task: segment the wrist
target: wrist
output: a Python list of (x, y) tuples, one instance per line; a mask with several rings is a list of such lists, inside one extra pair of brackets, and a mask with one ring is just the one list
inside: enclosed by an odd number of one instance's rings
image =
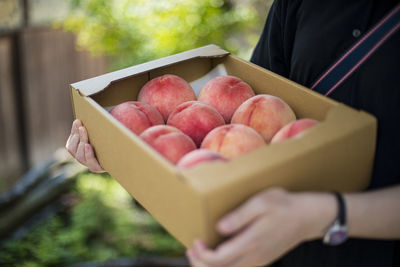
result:
[(310, 240), (322, 238), (326, 232), (326, 231), (333, 223), (337, 216), (337, 203), (334, 195), (330, 193), (318, 193), (309, 192), (305, 193), (298, 193), (298, 202), (301, 207), (298, 208), (298, 214), (301, 225), (303, 225), (303, 235), (305, 241)]

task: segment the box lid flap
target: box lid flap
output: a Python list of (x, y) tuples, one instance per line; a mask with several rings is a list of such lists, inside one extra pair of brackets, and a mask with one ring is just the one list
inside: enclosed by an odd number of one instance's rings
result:
[(175, 63), (184, 61), (190, 59), (200, 57), (221, 57), (230, 53), (215, 45), (209, 45), (170, 56), (145, 63), (130, 67), (120, 70), (85, 80), (71, 84), (72, 88), (79, 91), (81, 95), (89, 96), (97, 93), (103, 90), (107, 87), (113, 82), (120, 80), (133, 75), (149, 71), (149, 70), (169, 65)]

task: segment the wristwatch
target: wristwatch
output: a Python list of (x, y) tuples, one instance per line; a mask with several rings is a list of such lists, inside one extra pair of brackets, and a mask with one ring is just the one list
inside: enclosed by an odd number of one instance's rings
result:
[(344, 199), (342, 195), (336, 192), (334, 192), (335, 197), (337, 201), (338, 207), (338, 213), (337, 217), (334, 222), (331, 226), (326, 232), (323, 238), (323, 243), (327, 245), (338, 245), (343, 243), (348, 237), (348, 230), (346, 220), (346, 208)]

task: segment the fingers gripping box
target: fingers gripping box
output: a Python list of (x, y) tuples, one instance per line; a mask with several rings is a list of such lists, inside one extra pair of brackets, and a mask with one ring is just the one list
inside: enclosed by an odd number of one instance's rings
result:
[[(366, 112), (353, 109), (343, 104), (334, 101), (280, 76), (230, 54), (214, 45), (210, 45), (75, 83), (70, 86), (75, 117), (81, 119), (88, 131), (89, 139), (94, 148), (100, 164), (175, 237), (186, 246), (190, 246), (194, 238), (200, 238), (211, 246), (215, 246), (222, 238), (215, 232), (215, 225), (219, 218), (242, 203), (251, 196), (267, 187), (281, 187), (291, 190), (334, 190), (343, 192), (363, 190), (368, 186), (372, 171), (376, 138), (376, 119)], [(168, 73), (178, 75), (189, 82), (196, 81), (221, 63), (225, 66), (227, 73), (239, 77), (252, 86), (256, 94), (270, 94), (280, 97), (290, 105), (298, 118), (312, 118), (322, 122), (308, 131), (301, 138), (292, 139), (273, 145), (267, 145), (248, 154), (236, 158), (228, 162), (215, 162), (204, 164), (185, 170), (180, 170), (170, 163), (110, 115), (106, 108), (123, 102), (136, 100), (141, 87), (152, 78)]]

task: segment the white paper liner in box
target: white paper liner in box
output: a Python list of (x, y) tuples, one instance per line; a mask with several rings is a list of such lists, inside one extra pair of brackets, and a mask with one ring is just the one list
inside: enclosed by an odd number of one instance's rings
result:
[(227, 74), (226, 68), (225, 68), (224, 64), (220, 64), (215, 67), (209, 72), (205, 75), (196, 80), (192, 81), (190, 84), (194, 91), (196, 95), (197, 98), (198, 96), (198, 95), (203, 86), (210, 80), (216, 77), (221, 76), (226, 76)]

